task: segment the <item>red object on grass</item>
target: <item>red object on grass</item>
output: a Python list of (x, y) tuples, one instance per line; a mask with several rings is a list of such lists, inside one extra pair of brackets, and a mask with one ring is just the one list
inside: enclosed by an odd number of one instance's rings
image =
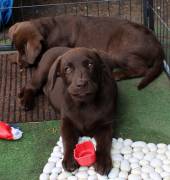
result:
[(11, 131), (11, 128), (7, 123), (0, 121), (0, 139), (14, 140), (13, 139), (13, 135)]
[(19, 128), (15, 128), (6, 123), (2, 121), (0, 121), (0, 139), (13, 140), (17, 140), (21, 138), (23, 133)]
[(89, 166), (93, 164), (93, 162), (94, 164), (96, 160), (96, 156), (94, 146), (92, 142), (90, 141), (85, 141), (85, 142), (78, 144), (77, 144), (75, 149), (74, 150), (74, 158), (78, 163), (79, 165), (84, 166)]

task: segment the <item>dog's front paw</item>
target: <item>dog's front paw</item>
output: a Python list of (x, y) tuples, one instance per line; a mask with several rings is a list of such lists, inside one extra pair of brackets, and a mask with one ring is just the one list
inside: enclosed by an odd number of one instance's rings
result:
[(28, 111), (32, 109), (34, 104), (34, 95), (33, 91), (29, 89), (23, 88), (19, 94), (18, 95), (22, 109), (26, 111)]
[(110, 156), (106, 157), (105, 158), (105, 154), (101, 154), (97, 153), (96, 162), (94, 166), (95, 167), (95, 171), (102, 175), (108, 175), (113, 166), (112, 163), (111, 157)]
[(79, 167), (78, 163), (73, 159), (75, 158), (65, 159), (67, 158), (63, 159), (62, 163), (63, 167), (66, 171), (72, 172), (78, 168)]

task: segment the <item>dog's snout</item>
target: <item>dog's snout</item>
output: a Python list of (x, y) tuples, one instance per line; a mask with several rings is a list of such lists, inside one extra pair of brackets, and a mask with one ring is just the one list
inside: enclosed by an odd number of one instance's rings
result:
[(78, 88), (82, 88), (87, 86), (88, 85), (88, 81), (85, 79), (80, 79), (78, 80), (77, 81), (76, 85)]

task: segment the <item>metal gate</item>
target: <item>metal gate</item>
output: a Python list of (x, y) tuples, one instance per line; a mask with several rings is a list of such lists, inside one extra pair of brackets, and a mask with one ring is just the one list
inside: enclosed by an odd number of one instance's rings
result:
[[(170, 77), (170, 19), (169, 15), (170, 7), (170, 1), (166, 0), (99, 0), (95, 1), (91, 0), (84, 0), (80, 2), (74, 1), (70, 2), (70, 1), (59, 2), (51, 4), (43, 4), (43, 0), (41, 4), (36, 4), (32, 1), (28, 2), (21, 0), (12, 7), (1, 7), (0, 12), (7, 10), (12, 9), (13, 13), (11, 19), (8, 26), (3, 23), (1, 21), (0, 43), (0, 51), (8, 51), (15, 50), (7, 36), (7, 31), (9, 26), (18, 21), (22, 21), (27, 20), (31, 18), (35, 18), (45, 16), (50, 16), (66, 14), (76, 15), (97, 16), (117, 16), (137, 22), (143, 24), (154, 31), (156, 35), (162, 44), (166, 55), (166, 58), (164, 62), (165, 70)], [(0, 15), (0, 22), (2, 18)]]

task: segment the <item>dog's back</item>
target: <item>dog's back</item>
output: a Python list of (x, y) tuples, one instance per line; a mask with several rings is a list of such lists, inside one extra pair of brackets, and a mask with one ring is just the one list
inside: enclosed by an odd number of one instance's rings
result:
[[(40, 53), (51, 47), (57, 46), (78, 47), (96, 48), (97, 50), (101, 50), (107, 53), (112, 56), (112, 59), (115, 66), (120, 68), (124, 71), (118, 73), (114, 73), (114, 77), (119, 80), (135, 77), (145, 76), (144, 80), (138, 85), (138, 89), (142, 89), (154, 79), (162, 72), (164, 53), (161, 45), (152, 32), (144, 26), (124, 20), (119, 19), (111, 17), (95, 17), (73, 16), (58, 16), (51, 18), (42, 18), (35, 20), (31, 20), (30, 32), (35, 31), (35, 33), (29, 33), (35, 35), (32, 37), (22, 36), (17, 38), (17, 46), (21, 47), (20, 54), (23, 54), (23, 48), (26, 51), (24, 55), (22, 55), (22, 59), (30, 64), (34, 64)], [(25, 37), (24, 41), (21, 37)], [(15, 37), (18, 34), (14, 33)], [(19, 29), (17, 28), (18, 33), (19, 33)], [(24, 43), (27, 45), (25, 47)], [(28, 56), (26, 60), (26, 55)]]

